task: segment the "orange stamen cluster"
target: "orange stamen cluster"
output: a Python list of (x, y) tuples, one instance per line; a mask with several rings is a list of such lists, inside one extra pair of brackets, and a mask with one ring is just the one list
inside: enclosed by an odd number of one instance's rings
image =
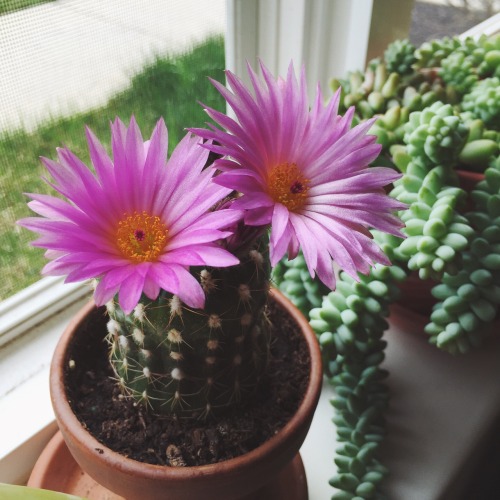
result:
[(268, 176), (268, 190), (269, 194), (275, 202), (280, 203), (287, 207), (291, 211), (296, 211), (302, 209), (307, 200), (307, 196), (309, 189), (309, 180), (305, 178), (295, 163), (282, 163), (272, 168)]
[(123, 219), (118, 223), (118, 227), (116, 235), (116, 240), (118, 248), (124, 257), (136, 263), (156, 261), (161, 253), (166, 244), (168, 231), (166, 227), (158, 216), (153, 216), (145, 212), (139, 213), (135, 212), (130, 215), (125, 215)]

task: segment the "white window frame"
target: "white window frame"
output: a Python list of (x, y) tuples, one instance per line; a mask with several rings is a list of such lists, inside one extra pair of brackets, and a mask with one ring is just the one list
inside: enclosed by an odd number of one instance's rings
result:
[(476, 39), (483, 35), (490, 36), (500, 33), (500, 13), (498, 13), (493, 16), (489, 18), (468, 30), (460, 35), (460, 38), (464, 39), (470, 37)]
[(64, 284), (64, 277), (45, 277), (5, 300), (0, 303), (0, 315), (2, 319), (0, 323), (0, 347), (4, 346), (36, 325), (60, 311), (83, 295), (88, 291), (88, 283)]
[(309, 98), (312, 99), (316, 91), (315, 83), (319, 82), (326, 96), (330, 78), (345, 76), (348, 71), (364, 70), (367, 61), (380, 54), (391, 41), (408, 36), (414, 0), (228, 0), (227, 9), (229, 23), (226, 40), (226, 66), (249, 84), (246, 67), (248, 61), (254, 68), (259, 58), (275, 74), (285, 75), (291, 59), (297, 71), (304, 64), (309, 85)]

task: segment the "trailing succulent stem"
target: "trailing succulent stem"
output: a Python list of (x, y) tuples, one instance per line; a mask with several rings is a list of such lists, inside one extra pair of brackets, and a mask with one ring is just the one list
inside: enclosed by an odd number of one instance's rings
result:
[[(380, 367), (384, 359), (385, 341), (381, 338), (387, 326), (388, 306), (400, 293), (396, 283), (405, 278), (405, 272), (398, 266), (380, 266), (372, 269), (368, 276), (361, 276), (359, 283), (341, 271), (336, 290), (324, 295), (319, 306), (310, 310), (310, 324), (317, 333), (323, 355), (325, 371), (329, 381), (335, 387), (336, 395), (331, 402), (335, 410), (334, 422), (336, 426), (338, 446), (335, 459), (337, 473), (329, 482), (338, 490), (332, 498), (338, 499), (367, 498), (380, 498), (379, 485), (386, 473), (386, 469), (375, 457), (385, 432), (384, 413), (388, 403), (388, 390), (384, 382), (387, 372)], [(289, 273), (285, 280), (286, 272), (274, 276), (283, 290), (299, 291), (313, 288), (314, 282), (307, 273)], [(375, 238), (389, 256), (397, 238), (374, 231)]]
[(143, 298), (131, 315), (125, 315), (116, 303), (107, 304), (110, 318), (108, 325), (111, 361), (120, 385), (125, 394), (145, 403), (158, 414), (174, 413), (183, 417), (206, 418), (223, 412), (244, 398), (244, 394), (255, 391), (267, 364), (269, 344), (269, 334), (266, 304), (269, 288), (269, 265), (267, 255), (263, 255), (261, 245), (241, 256), (241, 265), (225, 268), (199, 268), (197, 275), (207, 296), (205, 309), (191, 309), (181, 303), (177, 296), (164, 292), (154, 301)]
[[(451, 106), (436, 102), (424, 111), (411, 114), (405, 129), (405, 148), (392, 147), (395, 162), (405, 174), (396, 184), (390, 195), (408, 204), (408, 210), (401, 214), (407, 237), (395, 251), (395, 255), (422, 279), (433, 279), (436, 283), (431, 293), (439, 301), (434, 306), (429, 323), (425, 329), (432, 343), (452, 353), (466, 352), (472, 347), (480, 344), (485, 332), (485, 325), (495, 319), (499, 307), (500, 276), (497, 272), (496, 241), (497, 208), (499, 192), (497, 161), (492, 160), (498, 152), (497, 142), (485, 138), (485, 127), (476, 119), (467, 121), (453, 110)], [(486, 179), (477, 185), (468, 199), (466, 191), (460, 187), (455, 168), (460, 162), (481, 166), (490, 161), (491, 165), (485, 172)], [(474, 211), (464, 214), (471, 203), (475, 204)]]
[(272, 278), (278, 287), (303, 314), (308, 318), (309, 312), (312, 308), (320, 306), (324, 295), (331, 291), (320, 280), (311, 280), (307, 267), (306, 262), (301, 252), (296, 258), (290, 261), (284, 259), (277, 264), (272, 273)]
[[(445, 271), (456, 272), (461, 250), (465, 249), (474, 231), (458, 210), (465, 200), (466, 192), (458, 187), (458, 179), (450, 163), (446, 159), (447, 155), (451, 159), (457, 156), (463, 144), (464, 132), (454, 133), (455, 143), (451, 140), (446, 141), (441, 132), (443, 129), (450, 130), (454, 122), (455, 130), (464, 130), (463, 124), (458, 119), (452, 123), (450, 119), (446, 125), (442, 124), (443, 117), (432, 113), (437, 110), (440, 115), (453, 112), (450, 108), (437, 102), (424, 112), (411, 114), (413, 119), (406, 128), (405, 140), (408, 144), (405, 153), (393, 150), (395, 159), (404, 173), (403, 177), (397, 181), (390, 195), (408, 204), (408, 209), (401, 214), (407, 236), (395, 251), (395, 255), (408, 266), (409, 270), (418, 272), (420, 279), (440, 279)], [(434, 121), (435, 117), (441, 124), (441, 129)], [(429, 128), (435, 134), (427, 134)], [(445, 164), (437, 164), (442, 158)], [(452, 115), (444, 118), (459, 118)]]
[(485, 326), (495, 320), (500, 304), (500, 165), (498, 157), (485, 172), (485, 179), (478, 184), (470, 195), (475, 205), (474, 210), (464, 216), (476, 230), (468, 248), (462, 253), (462, 265), (460, 270), (453, 274), (445, 273), (441, 283), (435, 286), (432, 293), (439, 301), (435, 306), (431, 315), (431, 320), (425, 329), (430, 336), (431, 342), (442, 348), (454, 353), (466, 352), (471, 347), (478, 346), (488, 330)]
[[(336, 426), (338, 446), (336, 450), (335, 462), (337, 466), (337, 474), (329, 481), (339, 491), (331, 498), (338, 499), (367, 498), (382, 498), (379, 486), (387, 471), (377, 459), (376, 454), (385, 432), (384, 414), (387, 407), (389, 396), (387, 386), (383, 383), (388, 373), (380, 366), (383, 361), (386, 344), (382, 337), (388, 325), (385, 319), (389, 314), (388, 306), (400, 294), (396, 283), (406, 277), (401, 267), (376, 266), (367, 276), (361, 276), (358, 283), (344, 273), (340, 274), (336, 290), (325, 296), (321, 306), (310, 311), (311, 325), (317, 333), (325, 358), (325, 365), (330, 383), (335, 387), (336, 394), (331, 403), (336, 411), (333, 421)], [(377, 232), (375, 236), (384, 250), (390, 254), (394, 238)]]

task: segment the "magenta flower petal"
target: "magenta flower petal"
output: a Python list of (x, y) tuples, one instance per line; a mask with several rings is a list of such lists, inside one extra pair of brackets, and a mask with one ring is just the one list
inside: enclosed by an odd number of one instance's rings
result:
[[(287, 208), (281, 204), (275, 204), (274, 207), (272, 219), (272, 226), (273, 230), (271, 234), (271, 247), (275, 247), (277, 244), (284, 236), (285, 231), (289, 228), (289, 214)], [(288, 239), (290, 235), (288, 234)], [(279, 258), (283, 257), (281, 255)]]
[(334, 272), (332, 271), (331, 260), (330, 256), (324, 252), (320, 252), (318, 255), (318, 261), (317, 266), (315, 271), (318, 277), (326, 286), (332, 290), (336, 289), (336, 278)]
[(270, 225), (270, 256), (273, 265), (286, 253), (292, 258), (302, 249), (310, 274), (315, 274), (331, 288), (335, 283), (332, 260), (336, 260), (352, 275), (368, 272), (371, 264), (388, 261), (367, 235), (370, 228), (401, 236), (402, 223), (393, 213), (406, 207), (386, 196), (382, 188), (399, 177), (392, 169), (381, 167), (367, 168), (377, 158), (381, 148), (375, 141), (375, 136), (366, 135), (374, 120), (369, 120), (352, 128), (353, 107), (343, 116), (338, 116), (339, 91), (325, 107), (319, 87), (312, 108), (308, 102), (304, 68), (297, 80), (291, 63), (285, 79), (275, 79), (261, 62), (262, 79), (248, 67), (252, 90), (248, 89), (238, 77), (227, 71), (228, 88), (217, 82), (212, 82), (232, 108), (236, 120), (207, 107), (207, 113), (219, 126), (210, 126), (210, 130), (192, 129), (194, 133), (210, 141), (205, 147), (226, 157), (216, 162), (221, 171), (215, 182), (243, 194), (233, 204), (234, 208), (246, 210), (245, 221), (248, 225)]
[(71, 221), (71, 216), (77, 216), (78, 210), (64, 201), (58, 198), (52, 196), (40, 194), (34, 194), (30, 193), (26, 195), (34, 201), (28, 203), (29, 208), (34, 212), (48, 218), (56, 218), (65, 221)]
[[(250, 210), (269, 207), (272, 214), (272, 210), (275, 205), (272, 199), (267, 194), (260, 191), (253, 191), (251, 196), (243, 197), (236, 200), (233, 205), (233, 208), (237, 208), (240, 210)], [(247, 218), (250, 214), (246, 214)], [(256, 225), (262, 225), (261, 223)]]
[(56, 261), (51, 261), (46, 264), (43, 268), (41, 272), (43, 276), (65, 276), (79, 268), (77, 267), (79, 266), (60, 262)]
[(109, 187), (114, 186), (113, 163), (109, 157), (105, 149), (90, 129), (87, 126), (85, 130), (91, 160), (101, 185), (105, 185)]
[(178, 293), (179, 298), (190, 307), (197, 308), (201, 308), (204, 306), (205, 298), (204, 293), (197, 280), (184, 268), (178, 267), (177, 271), (182, 284)]
[(121, 284), (119, 292), (119, 302), (121, 307), (126, 314), (130, 314), (133, 310), (139, 301), (144, 287), (144, 277), (139, 273), (133, 273)]
[(262, 191), (262, 186), (259, 178), (256, 178), (253, 172), (245, 170), (245, 171), (228, 172), (223, 176), (218, 176), (215, 180), (216, 183), (222, 186), (229, 187), (232, 189), (240, 191), (244, 190), (247, 191), (249, 190), (258, 193)]
[(196, 279), (188, 272), (184, 266), (173, 264), (163, 265), (155, 277), (162, 288), (170, 287), (169, 291), (175, 294), (186, 304), (191, 307), (200, 308), (204, 306), (205, 297), (202, 288)]
[(233, 256), (232, 260), (228, 259), (227, 252), (223, 248), (211, 247), (200, 245), (201, 246), (192, 245), (190, 249), (172, 250), (162, 258), (162, 262), (167, 263), (177, 263), (183, 265), (190, 265), (220, 267), (228, 267), (228, 265), (235, 265), (239, 262), (237, 258)]
[(378, 167), (372, 167), (353, 175), (340, 178), (311, 187), (309, 194), (315, 196), (325, 194), (346, 194), (359, 192), (359, 183), (363, 182), (367, 190), (376, 189), (380, 186), (381, 181), (389, 184), (400, 177), (399, 173), (391, 169)]
[(311, 275), (314, 275), (314, 270), (316, 269), (318, 257), (318, 252), (321, 247), (321, 238), (319, 241), (312, 236), (318, 236), (321, 234), (314, 234), (309, 225), (306, 225), (307, 219), (303, 217), (294, 217), (290, 220), (294, 229), (298, 239), (308, 268)]
[(149, 278), (145, 280), (144, 285), (143, 293), (149, 298), (154, 301), (158, 296), (160, 292), (160, 287), (155, 281), (150, 278)]
[(115, 296), (119, 290), (119, 286), (106, 288), (105, 283), (101, 280), (98, 284), (94, 292), (94, 300), (97, 305), (103, 305), (112, 300)]
[(249, 210), (245, 217), (245, 221), (248, 225), (253, 226), (258, 226), (265, 225), (271, 222), (272, 218), (273, 210), (273, 205)]
[[(186, 249), (194, 245), (206, 244), (216, 240), (222, 239), (233, 233), (229, 232), (224, 232), (211, 229), (198, 229), (194, 230), (184, 231), (174, 239), (168, 243), (168, 251), (172, 251), (185, 248)], [(228, 259), (233, 257), (229, 254)]]
[(273, 239), (270, 243), (270, 261), (272, 266), (275, 266), (283, 257), (290, 250), (290, 246), (292, 238), (295, 233), (292, 224), (288, 221), (284, 232), (281, 238), (277, 239)]
[(45, 195), (31, 195), (30, 208), (41, 217), (24, 218), (19, 224), (41, 235), (33, 244), (48, 249), (46, 256), (52, 261), (43, 269), (47, 274), (66, 275), (67, 282), (94, 278), (99, 280), (94, 294), (97, 305), (101, 305), (116, 295), (124, 311), (131, 312), (143, 293), (154, 300), (162, 289), (174, 293), (192, 307), (201, 307), (204, 303), (203, 288), (189, 272), (189, 266), (207, 265), (232, 266), (239, 261), (217, 243), (232, 233), (227, 229), (241, 219), (241, 212), (229, 209), (210, 211), (228, 195), (231, 189), (215, 184), (212, 180), (216, 170), (211, 168), (204, 169), (209, 151), (202, 145), (200, 139), (187, 134), (167, 162), (168, 134), (163, 119), (158, 122), (149, 141), (145, 142), (133, 117), (128, 128), (118, 119), (112, 123), (112, 160), (91, 131), (86, 130), (91, 160), (95, 170), (95, 174), (68, 149), (58, 149), (58, 162), (42, 159), (53, 179), (50, 183), (66, 200)]

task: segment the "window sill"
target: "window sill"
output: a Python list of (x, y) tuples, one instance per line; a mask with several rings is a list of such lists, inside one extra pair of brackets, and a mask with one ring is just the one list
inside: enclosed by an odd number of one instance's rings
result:
[[(8, 338), (9, 342), (2, 346), (0, 353), (0, 482), (15, 484), (21, 484), (26, 481), (40, 452), (57, 428), (55, 423), (50, 401), (48, 378), (50, 362), (55, 346), (70, 319), (90, 296), (87, 285), (72, 286), (60, 284), (60, 280), (48, 279), (35, 284), (2, 304), (3, 341)], [(27, 331), (20, 333), (23, 323)], [(12, 328), (7, 331), (7, 324)]]

